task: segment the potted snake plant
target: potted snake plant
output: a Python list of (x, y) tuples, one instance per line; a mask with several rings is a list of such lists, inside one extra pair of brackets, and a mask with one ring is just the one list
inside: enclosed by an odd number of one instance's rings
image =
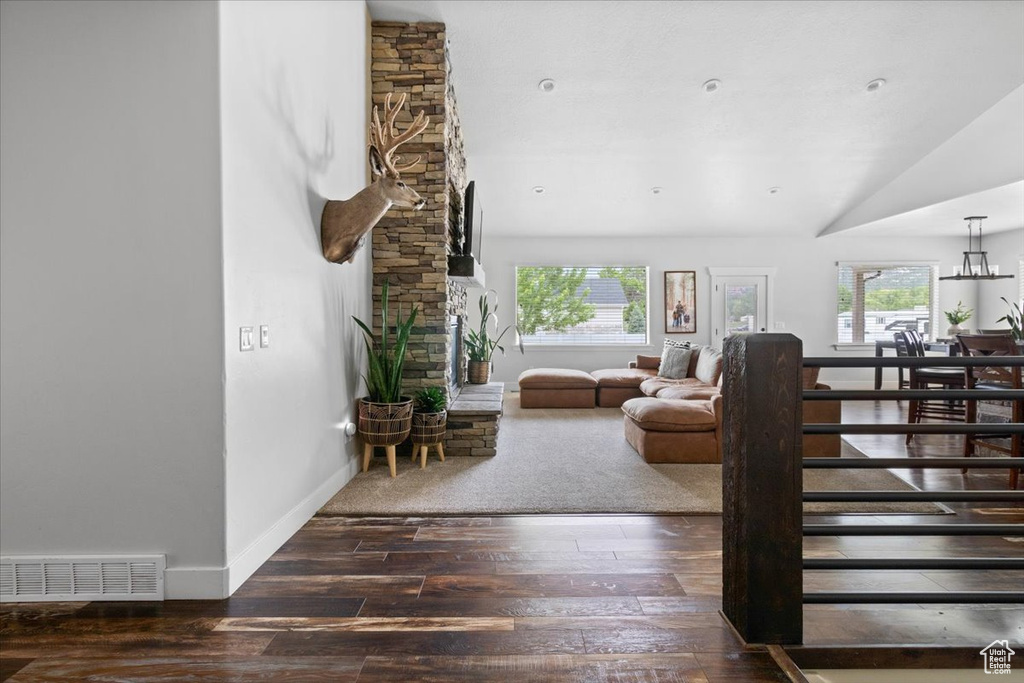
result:
[[(492, 368), (492, 356), (495, 349), (500, 350), (503, 356), (506, 350), (499, 343), (503, 337), (514, 325), (509, 325), (497, 334), (498, 323), (496, 314), (497, 302), (492, 307), (488, 297), (495, 290), (488, 290), (479, 297), (480, 325), (478, 330), (468, 330), (465, 339), (466, 349), (468, 358), (467, 381), (472, 384), (485, 384), (489, 382)], [(490, 331), (492, 320), (495, 337)], [(520, 352), (524, 350), (520, 342)]]
[(390, 336), (387, 323), (389, 311), (389, 282), (385, 281), (382, 290), (382, 327), (380, 337), (375, 336), (369, 326), (357, 318), (352, 318), (362, 330), (368, 357), (368, 368), (364, 380), (369, 394), (358, 401), (358, 430), (364, 442), (364, 455), (363, 470), (367, 471), (374, 446), (386, 446), (391, 476), (395, 476), (395, 446), (407, 438), (411, 430), (412, 414), (412, 398), (401, 394), (402, 376), (409, 336), (419, 309), (414, 305), (408, 317), (402, 320), (400, 307), (395, 315), (394, 332)]

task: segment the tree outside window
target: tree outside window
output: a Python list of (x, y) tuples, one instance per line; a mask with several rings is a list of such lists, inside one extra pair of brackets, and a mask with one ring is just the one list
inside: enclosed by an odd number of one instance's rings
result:
[(642, 344), (647, 343), (647, 268), (642, 266), (593, 268), (570, 266), (525, 266), (516, 268), (518, 323), (523, 343), (529, 345)]

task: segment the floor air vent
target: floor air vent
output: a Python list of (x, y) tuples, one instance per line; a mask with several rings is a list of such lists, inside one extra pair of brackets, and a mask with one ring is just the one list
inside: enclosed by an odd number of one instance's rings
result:
[(164, 600), (165, 557), (161, 555), (126, 557), (105, 556), (85, 557), (0, 557), (0, 602), (73, 601), (100, 600)]

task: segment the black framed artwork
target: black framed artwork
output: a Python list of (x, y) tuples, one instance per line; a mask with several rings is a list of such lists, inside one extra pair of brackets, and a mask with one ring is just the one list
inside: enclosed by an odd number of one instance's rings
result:
[(676, 333), (692, 334), (696, 332), (696, 271), (665, 271), (664, 276), (664, 292), (665, 332), (669, 334)]

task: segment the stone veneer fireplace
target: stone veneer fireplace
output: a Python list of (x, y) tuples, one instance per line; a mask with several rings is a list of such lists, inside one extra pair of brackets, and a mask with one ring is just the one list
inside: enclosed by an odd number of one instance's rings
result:
[[(408, 106), (398, 117), (398, 128), (406, 126), (421, 109), (431, 118), (425, 133), (402, 147), (405, 158), (421, 157), (421, 162), (401, 175), (427, 202), (421, 211), (391, 209), (372, 230), (374, 327), (381, 329), (381, 288), (386, 279), (390, 284), (391, 306), (419, 305), (420, 313), (409, 342), (404, 379), (407, 392), (426, 386), (447, 387), (453, 400), (465, 375), (466, 355), (460, 340), (461, 326), (451, 321), (465, 320), (467, 312), (467, 288), (448, 277), (448, 256), (457, 252), (452, 240), (452, 226), (461, 221), (462, 201), (467, 183), (464, 147), (447, 51), (444, 23), (373, 22), (371, 32), (372, 103), (382, 109), (386, 93), (406, 93)], [(450, 455), (493, 455), (500, 408), (483, 416), (473, 412), (470, 419), (461, 421), (450, 415), (445, 450)]]
[(405, 376), (407, 390), (413, 391), (424, 386), (450, 386), (450, 316), (466, 315), (466, 289), (448, 279), (447, 258), (452, 251), (449, 225), (461, 208), (458, 203), (466, 187), (465, 158), (453, 87), (449, 79), (445, 27), (439, 23), (418, 23), (372, 22), (371, 52), (372, 103), (381, 108), (387, 93), (406, 93), (409, 107), (399, 114), (397, 125), (401, 129), (422, 109), (431, 121), (422, 135), (403, 146), (403, 156), (409, 160), (419, 154), (421, 163), (401, 175), (427, 202), (421, 211), (391, 209), (372, 231), (374, 302), (374, 325), (380, 326), (380, 293), (385, 279), (390, 282), (391, 297), (405, 307), (415, 304), (421, 309), (410, 341)]

